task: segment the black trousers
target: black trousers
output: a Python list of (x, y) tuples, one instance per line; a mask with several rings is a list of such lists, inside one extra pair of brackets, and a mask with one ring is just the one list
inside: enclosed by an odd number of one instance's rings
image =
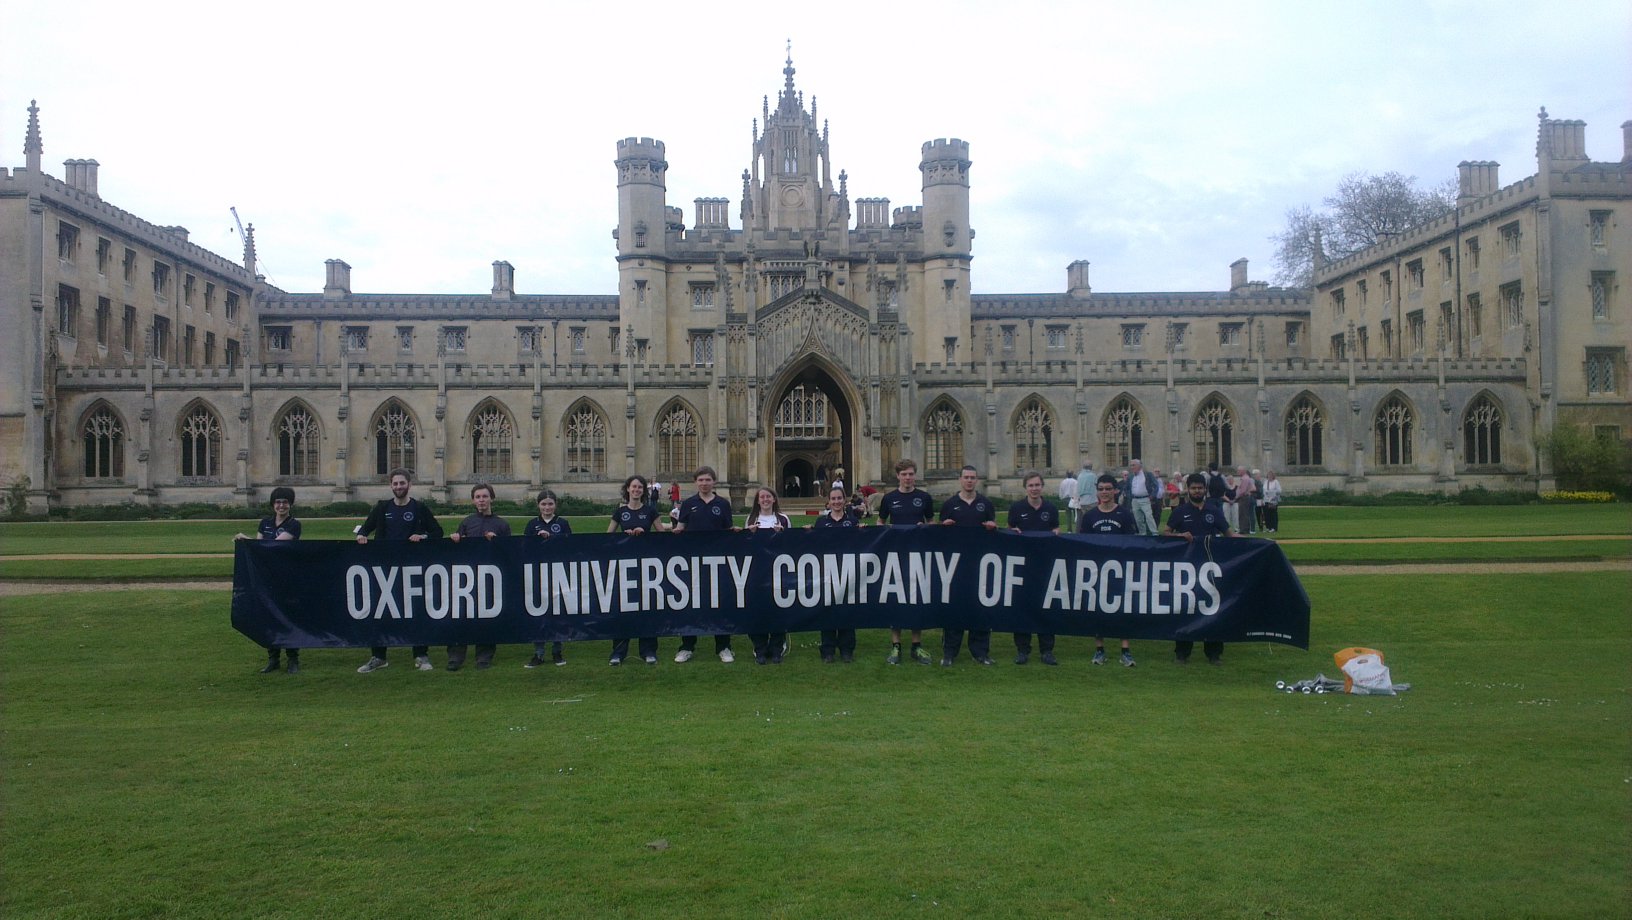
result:
[[(371, 652), (372, 656), (384, 660), (387, 656), (388, 647), (372, 647)], [(428, 646), (412, 646), (412, 653), (415, 658), (428, 656)]]
[(853, 654), (856, 648), (857, 637), (854, 629), (845, 629), (843, 630), (821, 630), (820, 654), (824, 657), (830, 657), (836, 652), (843, 654)]
[[(1204, 653), (1208, 660), (1220, 660), (1225, 643), (1219, 641), (1208, 641), (1203, 643)], [(1180, 660), (1188, 660), (1192, 652), (1195, 643), (1191, 641), (1176, 641), (1174, 647), (1175, 656)]]
[(787, 633), (773, 633), (771, 634), (750, 634), (749, 638), (752, 644), (755, 655), (771, 658), (778, 658), (782, 656), (783, 647), (787, 640)]
[[(638, 654), (643, 659), (656, 656), (658, 645), (657, 637), (640, 637), (638, 641)], [(611, 659), (622, 660), (628, 657), (630, 641), (627, 637), (613, 640)]]
[[(1015, 633), (1013, 637), (1017, 652), (1029, 654), (1031, 650), (1032, 633)], [(1041, 633), (1037, 635), (1039, 651), (1043, 654), (1049, 654), (1053, 652), (1056, 638), (1055, 634), (1047, 634)]]
[[(968, 645), (971, 656), (976, 659), (990, 657), (990, 643), (992, 634), (990, 630), (968, 630)], [(956, 659), (963, 644), (964, 630), (947, 628), (943, 630), (943, 658)]]
[[(496, 644), (476, 644), (476, 661), (492, 663), (496, 649)], [(449, 662), (461, 663), (466, 659), (468, 646), (460, 643), (460, 645), (448, 645), (447, 650)]]
[[(731, 634), (717, 634), (714, 636), (716, 652), (731, 648)], [(695, 651), (698, 636), (692, 636), (685, 636), (681, 638), (681, 649)]]
[(1278, 530), (1278, 505), (1268, 504), (1264, 504), (1262, 508), (1264, 523), (1266, 528), (1272, 530)]

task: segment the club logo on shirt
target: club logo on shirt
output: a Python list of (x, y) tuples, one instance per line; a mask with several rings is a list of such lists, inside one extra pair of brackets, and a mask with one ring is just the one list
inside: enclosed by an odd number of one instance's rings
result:
[(406, 510), (402, 512), (402, 520), (406, 522), (410, 522), (414, 520), (414, 514), (412, 510)]
[(716, 516), (720, 516), (722, 513), (721, 507), (714, 505), (710, 507), (710, 512)]

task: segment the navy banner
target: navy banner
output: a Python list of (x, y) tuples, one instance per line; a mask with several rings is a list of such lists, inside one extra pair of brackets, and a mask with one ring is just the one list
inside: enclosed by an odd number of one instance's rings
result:
[(793, 632), (849, 628), (956, 628), (1129, 638), (1277, 642), (1308, 648), (1309, 600), (1278, 544), (1251, 538), (1196, 539), (997, 533), (962, 528), (927, 526), (763, 533), (576, 535), (563, 538), (449, 542), (240, 542), (236, 545), (232, 625), (263, 647), (351, 647), (592, 640), (622, 637)]

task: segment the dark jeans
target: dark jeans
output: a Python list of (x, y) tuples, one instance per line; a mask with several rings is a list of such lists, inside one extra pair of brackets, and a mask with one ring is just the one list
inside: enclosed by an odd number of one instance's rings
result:
[[(372, 647), (371, 652), (372, 656), (384, 660), (387, 656), (388, 647)], [(417, 658), (428, 656), (428, 646), (412, 646), (412, 655)]]
[[(1220, 659), (1224, 648), (1224, 643), (1219, 641), (1208, 641), (1203, 643), (1204, 653), (1208, 660), (1212, 661)], [(1194, 645), (1194, 641), (1176, 641), (1174, 647), (1175, 657), (1180, 661), (1188, 660), (1192, 652)]]
[[(486, 662), (491, 664), (496, 650), (496, 644), (477, 644), (475, 648), (476, 652), (476, 659), (478, 663)], [(448, 659), (450, 663), (462, 664), (467, 656), (467, 645), (462, 644), (458, 645), (449, 645), (447, 649)]]
[[(990, 630), (968, 630), (968, 646), (971, 657), (978, 659), (990, 657), (990, 642), (992, 634)], [(963, 643), (964, 630), (947, 628), (943, 632), (943, 657), (950, 659), (956, 658)]]
[(1278, 530), (1278, 505), (1270, 504), (1262, 505), (1264, 524), (1267, 529), (1274, 530)]
[[(658, 641), (656, 637), (640, 637), (637, 645), (639, 656), (643, 659), (650, 657), (655, 657), (657, 653)], [(628, 656), (630, 640), (626, 637), (614, 640), (612, 647), (611, 659), (620, 661)]]
[(750, 634), (749, 638), (753, 646), (753, 650), (756, 657), (762, 656), (773, 659), (781, 659), (783, 652), (783, 647), (787, 640), (787, 633), (773, 633), (771, 634)]
[[(717, 634), (714, 636), (716, 652), (731, 648), (731, 634)], [(695, 651), (698, 636), (683, 636), (681, 640), (681, 649)]]
[[(1017, 653), (1030, 654), (1032, 633), (1015, 633), (1013, 637)], [(1041, 634), (1037, 634), (1039, 652), (1043, 654), (1051, 654), (1054, 648), (1056, 636), (1052, 634)]]
[(853, 654), (856, 647), (856, 631), (852, 629), (843, 630), (821, 630), (821, 636), (820, 653), (824, 658), (833, 656), (836, 651), (842, 654)]

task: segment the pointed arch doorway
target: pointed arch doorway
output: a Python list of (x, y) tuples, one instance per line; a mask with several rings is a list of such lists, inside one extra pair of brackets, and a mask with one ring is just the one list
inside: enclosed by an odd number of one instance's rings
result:
[(821, 364), (810, 360), (781, 379), (769, 404), (771, 455), (766, 480), (786, 498), (821, 498), (820, 486), (832, 480), (839, 469), (845, 472), (847, 487), (854, 481), (856, 416), (853, 389), (845, 385)]

